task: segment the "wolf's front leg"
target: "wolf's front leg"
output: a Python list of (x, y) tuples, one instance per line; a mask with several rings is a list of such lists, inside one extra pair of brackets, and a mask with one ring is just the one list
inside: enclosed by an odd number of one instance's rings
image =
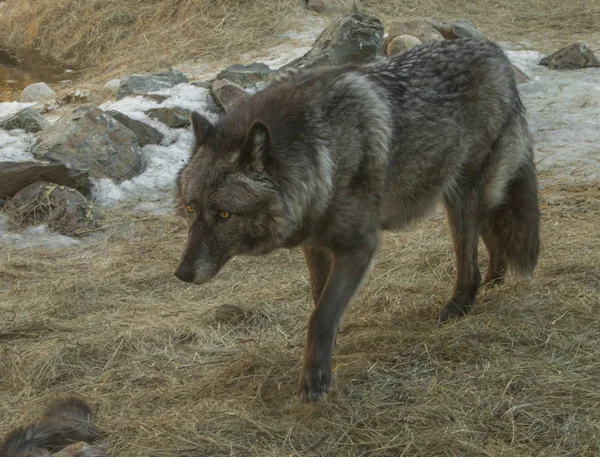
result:
[(328, 392), (331, 382), (331, 361), (335, 338), (345, 309), (353, 296), (358, 291), (363, 278), (375, 254), (378, 243), (378, 236), (374, 234), (360, 241), (361, 245), (352, 249), (341, 252), (334, 252), (331, 272), (317, 305), (311, 316), (309, 321), (304, 363), (299, 382), (299, 394), (303, 402), (308, 402), (318, 400), (324, 392)]

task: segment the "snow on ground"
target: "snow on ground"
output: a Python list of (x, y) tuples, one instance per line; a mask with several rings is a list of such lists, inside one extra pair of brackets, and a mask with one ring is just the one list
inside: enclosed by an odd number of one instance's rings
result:
[[(531, 129), (536, 141), (536, 160), (540, 170), (552, 168), (558, 176), (577, 181), (600, 178), (600, 69), (565, 71), (550, 70), (537, 64), (543, 55), (534, 51), (517, 50), (518, 46), (506, 44), (507, 53), (512, 62), (527, 74), (533, 80), (519, 87), (528, 110)], [(213, 122), (217, 121), (217, 115), (209, 111), (209, 95), (206, 89), (189, 84), (181, 84), (173, 88), (155, 93), (168, 97), (161, 102), (138, 96), (100, 105), (102, 110), (116, 110), (155, 127), (165, 135), (163, 145), (146, 145), (142, 150), (147, 166), (142, 174), (118, 185), (106, 178), (94, 181), (93, 197), (101, 205), (129, 204), (138, 212), (162, 213), (171, 211), (175, 176), (190, 154), (193, 140), (190, 129), (171, 129), (147, 116), (145, 110), (160, 107), (179, 107), (197, 111)], [(289, 40), (260, 56), (254, 56), (250, 61), (264, 62), (274, 69), (305, 53), (318, 32), (316, 28), (298, 32), (290, 32)], [(44, 226), (31, 228), (20, 234), (4, 234), (0, 222), (0, 243), (18, 244), (23, 246), (46, 245), (64, 246), (80, 241), (48, 233)], [(36, 137), (17, 130), (9, 132), (0, 130), (0, 161), (15, 160), (32, 160), (30, 149)], [(0, 103), (0, 118), (32, 104)]]
[(573, 180), (600, 179), (600, 69), (596, 68), (577, 70), (551, 70), (537, 64), (544, 55), (533, 51), (507, 51), (509, 58), (533, 80), (519, 87), (528, 111), (530, 125), (536, 144), (536, 158), (538, 170), (551, 169), (559, 176)]
[(4, 230), (9, 228), (8, 217), (4, 215), (0, 214), (0, 245), (4, 244), (8, 245), (17, 246), (21, 248), (44, 247), (51, 249), (58, 249), (80, 243), (80, 240), (48, 231), (47, 227), (43, 225), (28, 228), (20, 233), (11, 233)]

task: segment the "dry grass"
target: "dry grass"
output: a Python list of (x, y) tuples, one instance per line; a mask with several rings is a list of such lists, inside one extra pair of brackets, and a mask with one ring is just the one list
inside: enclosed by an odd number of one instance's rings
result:
[(174, 279), (173, 271), (184, 242), (185, 228), (173, 217), (133, 217), (117, 212), (107, 217), (108, 228), (88, 244), (57, 251), (3, 247), (0, 256), (1, 317), (0, 435), (34, 418), (44, 404), (59, 394), (79, 394), (99, 407), (98, 420), (115, 456), (195, 456), (199, 455), (296, 456), (596, 456), (600, 454), (600, 231), (600, 188), (553, 184), (542, 192), (543, 250), (536, 278), (530, 284), (514, 281), (482, 292), (472, 316), (438, 329), (434, 317), (452, 287), (453, 259), (443, 218), (436, 217), (400, 234), (387, 235), (377, 263), (361, 294), (347, 313), (334, 356), (335, 381), (332, 395), (320, 404), (301, 408), (294, 397), (310, 305), (307, 275), (299, 252), (283, 250), (267, 257), (235, 259), (211, 284), (193, 288)]
[[(226, 58), (234, 60), (248, 52), (268, 48), (281, 42), (281, 34), (303, 23), (303, 18), (311, 14), (301, 7), (301, 0), (88, 0), (5, 0), (0, 7), (0, 42), (13, 48), (37, 47), (61, 64), (86, 69), (88, 78), (102, 72), (105, 76), (127, 72), (153, 70), (177, 64), (184, 60), (200, 58), (204, 61)], [(433, 17), (439, 21), (466, 16), (492, 38), (501, 41), (527, 39), (543, 49), (581, 39), (590, 39), (600, 26), (600, 5), (590, 0), (537, 0), (522, 2), (511, 0), (456, 0), (452, 1), (430, 0), (362, 0), (364, 10), (388, 21), (393, 18)]]

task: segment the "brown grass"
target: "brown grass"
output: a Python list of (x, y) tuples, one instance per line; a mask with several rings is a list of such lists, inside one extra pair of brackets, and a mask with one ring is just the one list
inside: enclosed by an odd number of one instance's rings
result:
[[(104, 76), (128, 72), (154, 70), (198, 58), (208, 62), (223, 58), (235, 60), (246, 53), (270, 47), (280, 42), (282, 33), (300, 25), (309, 13), (301, 5), (301, 0), (87, 0), (5, 0), (0, 11), (0, 43), (16, 49), (38, 48), (61, 64), (86, 70), (87, 78), (102, 72)], [(363, 9), (381, 18), (387, 23), (394, 18), (406, 19), (425, 16), (440, 20), (467, 17), (493, 39), (501, 41), (527, 39), (539, 47), (550, 49), (580, 39), (590, 39), (600, 26), (600, 5), (590, 0), (536, 0), (523, 2), (512, 0), (455, 0), (451, 1), (431, 0), (362, 0)]]
[(444, 220), (440, 215), (403, 233), (387, 235), (377, 263), (359, 297), (347, 313), (334, 356), (335, 383), (332, 395), (320, 404), (301, 408), (294, 398), (310, 305), (307, 275), (299, 252), (282, 250), (264, 258), (242, 258), (232, 261), (213, 282), (199, 288), (181, 283), (172, 275), (186, 235), (182, 223), (171, 217), (132, 217), (118, 211), (107, 217), (107, 228), (86, 244), (62, 250), (3, 248), (0, 254), (0, 289), (2, 293), (0, 331), (0, 435), (35, 418), (44, 405), (58, 394), (77, 394), (98, 405), (98, 421), (115, 456), (195, 456), (199, 455), (282, 456), (596, 456), (600, 454), (600, 231), (600, 187), (553, 184), (542, 191), (543, 249), (535, 280), (525, 284), (510, 278), (507, 284), (481, 292), (473, 315), (438, 329), (435, 315), (450, 291), (454, 263)]

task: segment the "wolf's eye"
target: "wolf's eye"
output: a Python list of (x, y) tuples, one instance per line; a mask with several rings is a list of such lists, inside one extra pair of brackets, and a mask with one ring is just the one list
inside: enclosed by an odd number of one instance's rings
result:
[(220, 211), (218, 215), (221, 220), (225, 220), (229, 218), (230, 217), (230, 213), (226, 211)]
[(194, 208), (190, 205), (188, 205), (190, 204), (186, 205), (186, 209), (188, 213), (192, 214), (194, 212)]

